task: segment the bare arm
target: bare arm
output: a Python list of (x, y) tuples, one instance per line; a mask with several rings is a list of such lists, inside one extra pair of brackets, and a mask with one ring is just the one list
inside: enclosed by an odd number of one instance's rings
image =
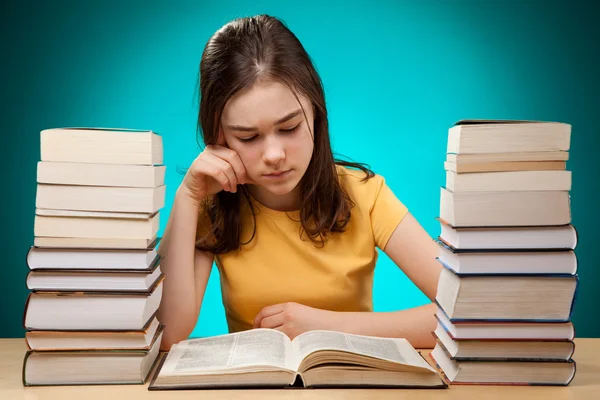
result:
[(409, 212), (395, 230), (385, 247), (384, 251), (394, 262), (423, 292), (430, 300), (434, 300), (437, 293), (438, 282), (442, 267), (440, 263), (436, 261), (440, 248), (413, 216)]
[(172, 345), (186, 339), (194, 328), (198, 318), (214, 258), (213, 254), (197, 250), (195, 245), (201, 201), (223, 190), (236, 193), (238, 184), (251, 183), (246, 177), (246, 170), (238, 154), (225, 146), (224, 138), (219, 145), (208, 146), (193, 162), (177, 191), (167, 226), (159, 250), (162, 257), (161, 268), (165, 276), (162, 296), (158, 314), (159, 321), (165, 325), (161, 346), (161, 350), (169, 350)]
[[(422, 306), (400, 311), (371, 313), (365, 312), (355, 312), (335, 313), (336, 325), (343, 331), (360, 334), (377, 336), (400, 337), (408, 339), (415, 348), (431, 348), (436, 343), (431, 333), (436, 327), (435, 315), (436, 305), (431, 303)], [(397, 227), (386, 245), (384, 251), (424, 293), (431, 300), (435, 299), (441, 266), (435, 259), (438, 254), (438, 246), (412, 215), (408, 213)]]
[(169, 350), (171, 345), (187, 338), (194, 328), (198, 318), (207, 283), (209, 278), (214, 258), (212, 254), (196, 250), (195, 241), (199, 208), (198, 202), (192, 199), (182, 191), (178, 189), (173, 205), (167, 226), (158, 251), (162, 257), (161, 268), (165, 276), (161, 301), (158, 313), (158, 320), (165, 325), (161, 346), (161, 350)]

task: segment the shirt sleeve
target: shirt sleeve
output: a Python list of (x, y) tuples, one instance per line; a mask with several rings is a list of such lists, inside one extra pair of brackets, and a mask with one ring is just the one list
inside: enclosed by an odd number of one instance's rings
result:
[(371, 179), (376, 180), (376, 189), (374, 201), (370, 213), (370, 220), (375, 243), (377, 247), (383, 250), (392, 234), (401, 221), (408, 213), (408, 209), (395, 195), (386, 183), (384, 177), (377, 175)]

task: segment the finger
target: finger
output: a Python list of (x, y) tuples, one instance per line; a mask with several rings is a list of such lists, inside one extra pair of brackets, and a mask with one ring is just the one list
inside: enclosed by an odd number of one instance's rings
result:
[(280, 313), (275, 314), (262, 319), (257, 327), (262, 328), (269, 328), (274, 329), (280, 327), (284, 324), (284, 314), (280, 312)]
[(284, 308), (284, 304), (275, 304), (277, 305), (273, 305), (265, 307), (258, 313), (254, 320), (254, 327), (256, 327), (260, 326), (260, 322), (262, 319), (278, 313), (282, 312)]
[(224, 190), (228, 190), (229, 186), (229, 181), (226, 174), (217, 166), (212, 163), (207, 161), (203, 158), (198, 160), (198, 166), (203, 172), (211, 177), (217, 181), (221, 186)]
[(228, 191), (233, 192), (237, 192), (237, 186), (238, 182), (232, 167), (231, 164), (209, 151), (205, 154), (204, 158), (207, 162), (211, 163), (217, 167), (224, 172), (228, 180)]
[(210, 151), (217, 156), (227, 161), (232, 167), (239, 183), (242, 184), (246, 183), (247, 175), (246, 169), (238, 153), (231, 149), (225, 147), (219, 146), (210, 146)]

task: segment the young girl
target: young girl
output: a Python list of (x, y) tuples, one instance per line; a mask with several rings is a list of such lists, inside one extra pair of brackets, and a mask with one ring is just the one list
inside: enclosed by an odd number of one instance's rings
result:
[(232, 21), (216, 32), (207, 43), (200, 63), (200, 98), (199, 123), (205, 148), (192, 164), (177, 191), (160, 249), (165, 280), (158, 318), (166, 326), (161, 349), (168, 350), (172, 344), (187, 338), (196, 324), (213, 262), (219, 267), (223, 302), (230, 332), (262, 327), (280, 330), (292, 338), (307, 330), (324, 329), (376, 336), (405, 337), (417, 348), (433, 347), (431, 331), (435, 330), (434, 304), (396, 312), (372, 312), (373, 272), (380, 247), (432, 301), (435, 297), (440, 268), (436, 261), (437, 245), (390, 190), (383, 179), (360, 164), (335, 161), (331, 150), (323, 86), (310, 58), (294, 34), (277, 19), (263, 15)]

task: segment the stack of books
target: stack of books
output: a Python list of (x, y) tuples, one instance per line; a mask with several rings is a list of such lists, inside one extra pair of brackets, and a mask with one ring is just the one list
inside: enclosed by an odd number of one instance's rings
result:
[(23, 365), (23, 385), (144, 384), (156, 360), (164, 327), (156, 317), (162, 294), (163, 275), (157, 250), (160, 209), (164, 206), (165, 194), (162, 137), (150, 131), (68, 128), (41, 131), (41, 160), (38, 164), (34, 242), (27, 255), (28, 274), (26, 283), (30, 291), (24, 313), (25, 340), (28, 348)]
[(450, 383), (568, 385), (575, 375), (574, 348), (574, 328), (571, 322), (571, 315), (578, 285), (577, 260), (574, 250), (577, 243), (577, 233), (571, 222), (570, 198), (571, 172), (566, 170), (570, 144), (571, 126), (563, 123), (524, 121), (459, 121), (449, 131), (446, 164), (446, 187), (441, 189), (440, 215), (441, 231), (438, 241), (440, 248), (438, 261), (443, 265), (436, 298), (438, 326), (434, 333), (437, 343), (431, 355)]

